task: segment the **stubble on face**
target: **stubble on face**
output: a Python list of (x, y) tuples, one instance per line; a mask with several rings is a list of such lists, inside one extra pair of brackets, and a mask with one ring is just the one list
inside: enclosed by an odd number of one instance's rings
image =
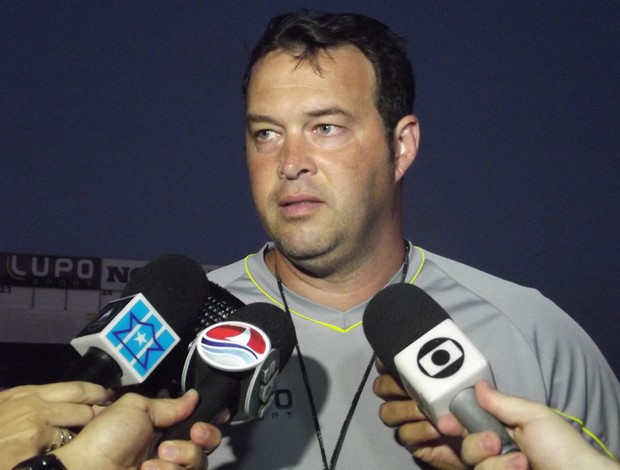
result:
[[(280, 251), (293, 261), (316, 268), (361, 249), (373, 242), (372, 238), (391, 206), (385, 207), (390, 197), (393, 171), (383, 123), (374, 103), (374, 70), (365, 57), (357, 49), (347, 46), (319, 59), (323, 70), (321, 77), (308, 63), (298, 64), (290, 54), (279, 52), (263, 58), (250, 83), (248, 99), (250, 109), (254, 103), (261, 114), (265, 108), (267, 115), (283, 127), (282, 134), (292, 133), (298, 117), (296, 106), (303, 110), (327, 109), (332, 108), (350, 110), (353, 117), (350, 132), (350, 141), (340, 149), (327, 151), (308, 145), (305, 149), (320, 167), (317, 175), (304, 175), (298, 178), (278, 178), (274, 183), (275, 161), (268, 162), (263, 155), (248, 155), (253, 194), (258, 213), (267, 232)], [(296, 195), (310, 196), (320, 201), (306, 213), (290, 215), (282, 204), (282, 200)], [(326, 116), (325, 121), (329, 123), (332, 116)]]

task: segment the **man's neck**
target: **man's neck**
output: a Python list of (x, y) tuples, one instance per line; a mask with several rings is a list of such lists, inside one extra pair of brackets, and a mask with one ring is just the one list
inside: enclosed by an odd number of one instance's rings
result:
[(405, 252), (403, 241), (398, 241), (373, 251), (362, 259), (351, 262), (327, 274), (317, 275), (310, 270), (292, 261), (276, 248), (269, 251), (265, 256), (265, 261), (271, 272), (278, 275), (288, 289), (310, 300), (341, 311), (346, 311), (367, 300), (381, 290), (402, 266)]

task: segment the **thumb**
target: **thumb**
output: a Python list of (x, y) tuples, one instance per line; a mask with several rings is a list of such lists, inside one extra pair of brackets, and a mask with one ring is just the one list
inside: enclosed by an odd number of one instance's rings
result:
[(486, 382), (483, 381), (475, 385), (475, 390), (476, 398), (481, 407), (496, 417), (505, 424), (512, 427), (518, 426), (528, 422), (547, 412), (546, 407), (541, 404), (505, 394), (494, 389)]
[(178, 398), (154, 399), (149, 402), (148, 409), (148, 413), (154, 426), (157, 427), (169, 427), (181, 421), (190, 416), (192, 412), (196, 407), (199, 397), (198, 392), (193, 389), (189, 389), (185, 394)]

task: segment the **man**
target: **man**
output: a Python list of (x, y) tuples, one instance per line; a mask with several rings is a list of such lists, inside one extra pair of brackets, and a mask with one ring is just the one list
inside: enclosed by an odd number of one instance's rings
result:
[[(366, 303), (386, 285), (398, 282), (413, 282), (433, 296), (491, 361), (498, 389), (546, 403), (580, 418), (616, 452), (620, 451), (620, 429), (616, 418), (619, 414), (620, 386), (598, 349), (571, 319), (541, 295), (425, 251), (403, 240), (401, 205), (402, 181), (418, 150), (420, 131), (417, 118), (412, 114), (414, 87), (412, 70), (401, 39), (383, 25), (368, 17), (346, 14), (317, 14), (301, 12), (274, 17), (254, 50), (243, 81), (246, 100), (246, 150), (253, 197), (259, 216), (272, 242), (246, 258), (209, 274), (210, 278), (246, 302), (271, 301), (293, 317), (299, 345), (279, 379), (274, 406), (263, 420), (222, 430), (229, 437), (210, 458), (210, 468), (333, 468), (337, 463), (340, 468), (415, 468), (421, 463), (402, 448), (377, 415), (382, 401), (371, 392), (375, 376), (372, 353), (360, 325)], [(385, 404), (391, 414), (382, 416), (386, 423), (407, 429), (399, 438), (410, 453), (439, 468), (462, 468), (456, 439), (446, 439), (406, 400), (380, 378), (378, 392), (388, 399), (393, 391), (400, 400)]]

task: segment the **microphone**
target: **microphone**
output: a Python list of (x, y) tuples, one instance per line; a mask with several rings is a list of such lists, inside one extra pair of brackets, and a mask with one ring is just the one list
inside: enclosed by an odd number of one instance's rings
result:
[(188, 350), (190, 350), (197, 335), (208, 326), (225, 320), (245, 304), (227, 290), (215, 283), (208, 281), (208, 296), (205, 302), (201, 307), (185, 337), (181, 338), (182, 348), (180, 345), (166, 360), (166, 364), (158, 368), (144, 384), (140, 385), (137, 391), (143, 394), (154, 395), (165, 388), (171, 396), (179, 395), (184, 388), (183, 366), (187, 361), (191, 351), (188, 356)]
[(215, 283), (209, 281), (209, 294), (196, 322), (192, 326), (191, 342), (195, 339), (196, 335), (209, 326), (225, 320), (245, 304), (226, 289)]
[[(70, 343), (82, 356), (63, 377), (63, 381), (73, 380), (88, 381), (107, 387), (133, 385), (144, 382), (156, 368), (177, 369), (171, 362), (171, 353), (183, 352), (182, 344), (187, 345), (195, 335), (192, 328), (209, 295), (209, 283), (203, 268), (196, 262), (182, 255), (172, 254), (163, 256), (149, 263), (136, 272), (126, 286), (120, 298), (108, 304)], [(183, 363), (181, 358), (177, 363)]]
[(285, 366), (292, 354), (297, 339), (292, 320), (288, 314), (271, 304), (259, 302), (246, 305), (233, 312), (225, 321), (209, 326), (198, 335), (187, 358), (184, 374), (184, 389), (196, 388), (200, 396), (200, 402), (190, 417), (170, 428), (164, 433), (160, 441), (172, 439), (187, 439), (191, 425), (197, 421), (213, 422), (220, 411), (227, 408), (232, 415), (231, 423), (240, 423), (256, 418), (261, 419), (274, 398), (274, 386), (277, 375)]
[(390, 374), (400, 378), (409, 395), (417, 401), (422, 411), (434, 424), (443, 415), (451, 413), (457, 417), (469, 432), (492, 431), (498, 434), (502, 443), (502, 454), (519, 449), (502, 424), (477, 404), (473, 386), (482, 379), (494, 384), (493, 375), (488, 361), (454, 323), (444, 309), (422, 289), (410, 284), (394, 284), (385, 288), (372, 298), (365, 309), (363, 321), (364, 332), (370, 344)]

